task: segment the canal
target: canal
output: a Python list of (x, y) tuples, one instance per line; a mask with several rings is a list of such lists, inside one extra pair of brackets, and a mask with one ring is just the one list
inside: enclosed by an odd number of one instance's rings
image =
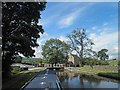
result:
[(97, 76), (90, 75), (86, 75), (72, 72), (66, 70), (64, 71), (57, 71), (57, 74), (61, 83), (63, 86), (63, 88), (68, 88), (66, 89), (73, 88), (118, 88), (120, 86), (120, 82), (119, 82), (116, 80), (109, 79)]

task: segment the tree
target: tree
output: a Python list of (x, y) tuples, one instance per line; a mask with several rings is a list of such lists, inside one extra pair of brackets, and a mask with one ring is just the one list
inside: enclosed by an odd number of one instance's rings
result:
[(88, 52), (90, 52), (92, 48), (92, 44), (93, 45), (95, 44), (91, 41), (92, 40), (88, 38), (86, 34), (85, 29), (78, 29), (74, 30), (71, 34), (68, 35), (69, 40), (70, 38), (71, 50), (76, 52), (78, 56), (81, 60), (80, 61), (81, 65), (83, 65), (82, 62), (84, 61), (82, 61), (84, 57), (88, 56), (90, 53)]
[(22, 61), (22, 57), (20, 56), (16, 56), (14, 60), (15, 63), (21, 63)]
[(100, 60), (104, 60), (109, 59), (109, 55), (105, 53), (109, 52), (108, 51), (107, 49), (100, 49), (102, 50), (98, 51), (98, 58), (99, 56)]
[(2, 68), (3, 76), (9, 75), (10, 73), (10, 66), (15, 58), (20, 53), (27, 57), (31, 57), (34, 56), (34, 52), (33, 48), (38, 46), (37, 40), (40, 36), (39, 32), (40, 33), (43, 33), (44, 31), (41, 25), (38, 25), (38, 20), (40, 17), (40, 11), (43, 11), (45, 8), (46, 3), (44, 2), (3, 2), (2, 5), (2, 38), (3, 36), (2, 45), (3, 43), (2, 48)]
[(64, 42), (63, 42), (58, 39), (51, 39), (47, 41), (46, 41), (45, 45), (42, 46), (42, 49), (43, 53), (42, 51), (43, 58), (48, 60), (48, 62), (52, 64), (52, 67), (54, 63), (56, 65), (58, 63), (65, 63), (66, 62), (68, 57), (69, 45), (68, 45)]

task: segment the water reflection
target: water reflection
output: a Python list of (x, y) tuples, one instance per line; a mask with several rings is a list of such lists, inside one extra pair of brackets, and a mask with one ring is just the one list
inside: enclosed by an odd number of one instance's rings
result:
[(80, 74), (67, 71), (62, 72), (58, 71), (60, 72), (57, 72), (57, 74), (64, 88), (118, 88), (118, 83), (120, 86), (120, 82), (119, 84), (117, 81), (111, 81), (110, 79), (106, 79), (100, 78), (94, 76), (82, 75)]

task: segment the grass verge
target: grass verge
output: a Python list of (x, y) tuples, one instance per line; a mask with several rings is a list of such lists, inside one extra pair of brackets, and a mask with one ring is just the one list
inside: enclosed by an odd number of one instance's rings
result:
[(120, 73), (98, 73), (99, 76), (101, 76), (113, 79), (120, 80)]
[(6, 82), (3, 83), (3, 90), (7, 89), (11, 89), (18, 90), (27, 82), (31, 79), (39, 72), (45, 69), (43, 68), (41, 68), (39, 69), (27, 71), (22, 71), (19, 73), (18, 74), (18, 75), (13, 76), (11, 79)]
[(96, 75), (105, 77), (113, 79), (118, 79), (116, 80), (120, 79), (120, 75), (118, 75), (118, 67), (117, 66), (103, 65), (99, 66), (101, 65), (95, 65), (97, 66), (93, 66), (93, 68), (89, 66), (79, 67), (77, 67), (75, 68), (77, 72), (78, 72), (82, 74), (91, 75)]

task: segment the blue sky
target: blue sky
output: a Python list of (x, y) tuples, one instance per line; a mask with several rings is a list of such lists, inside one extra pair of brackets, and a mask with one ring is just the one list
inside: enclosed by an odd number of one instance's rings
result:
[(117, 57), (118, 49), (118, 3), (116, 2), (110, 2), (112, 3), (105, 2), (107, 3), (97, 2), (94, 3), (90, 2), (91, 3), (85, 2), (49, 2), (46, 4), (46, 8), (45, 10), (41, 12), (41, 18), (38, 23), (42, 25), (45, 32), (41, 36), (38, 40), (38, 42), (40, 45), (39, 47), (35, 49), (36, 51), (35, 53), (36, 57), (42, 57), (41, 52), (42, 52), (41, 45), (44, 45), (45, 42), (51, 38), (57, 38), (63, 41), (67, 41), (68, 39), (66, 36), (71, 33), (74, 29), (79, 28), (85, 28), (87, 33), (88, 37), (92, 39), (95, 44), (93, 48), (93, 50), (97, 51), (103, 48), (105, 48), (109, 49), (109, 52), (110, 58), (114, 58)]

